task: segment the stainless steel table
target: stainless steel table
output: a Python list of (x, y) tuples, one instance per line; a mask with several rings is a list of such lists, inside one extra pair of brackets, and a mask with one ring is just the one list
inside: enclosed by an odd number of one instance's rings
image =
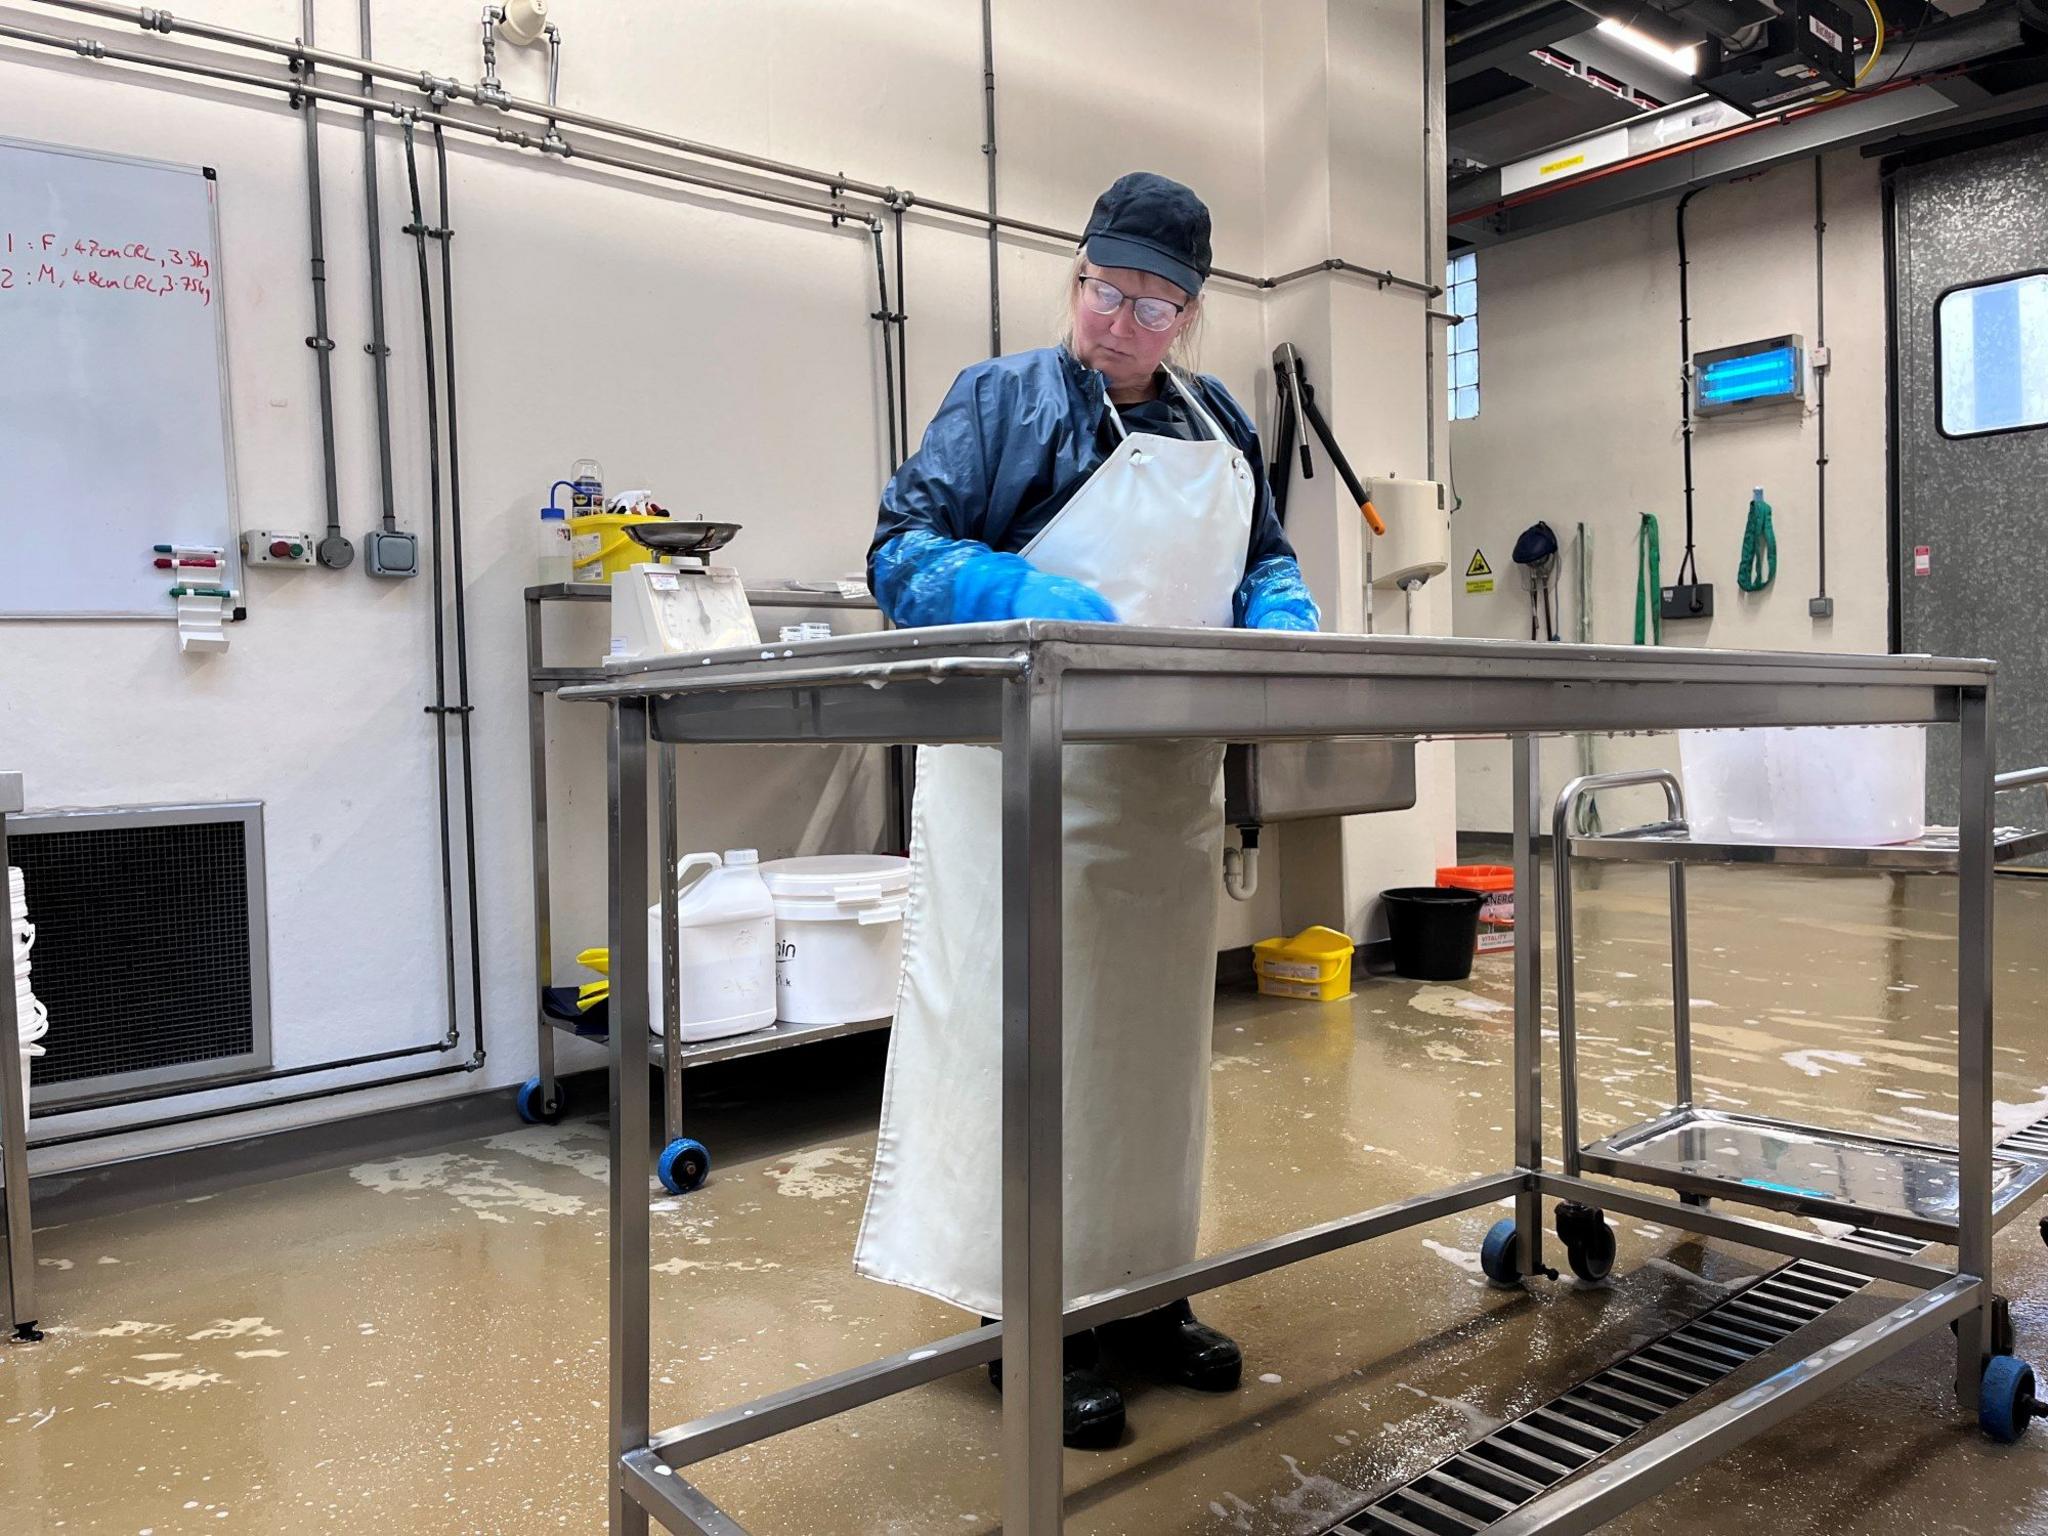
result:
[[(12, 910), (4, 888), (0, 888), (0, 910), (9, 914), (0, 927), (10, 959), (9, 976), (0, 979), (0, 1177), (5, 1177), (4, 1201), (0, 1201), (0, 1241), (4, 1241), (9, 1333), (27, 1342), (40, 1339), (34, 1295), (35, 1269), (25, 1119), (17, 1107), (23, 1102), (22, 1059), (16, 1047), (19, 1025), (15, 988), (12, 983)], [(7, 817), (25, 809), (22, 775), (16, 772), (0, 772), (0, 883), (7, 867)]]
[[(1912, 1301), (1744, 1394), (1739, 1412), (1716, 1411), (1561, 1483), (1509, 1518), (1516, 1531), (1586, 1531), (1909, 1344), (1958, 1320), (1956, 1390), (1973, 1407), (1993, 1339), (1991, 1268), (1991, 663), (1937, 659), (1605, 648), (1482, 641), (1172, 631), (1034, 622), (897, 632), (651, 664), (563, 696), (610, 703), (610, 908), (613, 979), (611, 1166), (611, 1531), (644, 1534), (651, 1516), (669, 1530), (733, 1536), (742, 1528), (678, 1473), (697, 1462), (1003, 1356), (1004, 1531), (1010, 1536), (1050, 1536), (1061, 1529), (1061, 1338), (1064, 1333), (1512, 1196), (1519, 1273), (1541, 1272), (1543, 1196), (1621, 1210), (1740, 1244), (1911, 1286)], [(1551, 732), (1922, 722), (1960, 725), (1962, 813), (1957, 855), (1967, 944), (1959, 973), (1958, 1265), (1951, 1269), (1553, 1172), (1543, 1166), (1540, 1093), (1540, 925), (1517, 924), (1513, 1148), (1501, 1173), (1199, 1260), (1061, 1316), (1061, 748), (1064, 743), (1196, 738), (1240, 742), (1477, 732), (1514, 738), (1517, 904), (1539, 910), (1541, 798), (1534, 737)], [(646, 934), (649, 743), (977, 742), (1003, 751), (1004, 1052), (1002, 1201), (1004, 1320), (656, 1433), (650, 1423)]]

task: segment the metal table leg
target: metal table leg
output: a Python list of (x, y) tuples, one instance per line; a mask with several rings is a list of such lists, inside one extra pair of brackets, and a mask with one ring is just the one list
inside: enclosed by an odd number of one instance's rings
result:
[(1982, 691), (1963, 690), (1959, 710), (1960, 758), (1958, 942), (1958, 1002), (1959, 1164), (1957, 1256), (1959, 1273), (1979, 1279), (1978, 1305), (1958, 1326), (1956, 1388), (1964, 1409), (1974, 1411), (1978, 1405), (1983, 1362), (1993, 1349), (1992, 1198), (1992, 984), (1993, 831), (1992, 689), (1988, 682)]
[(664, 744), (658, 746), (658, 836), (661, 864), (659, 884), (662, 920), (664, 1079), (664, 1145), (682, 1137), (682, 1077), (680, 1023), (680, 987), (677, 794), (676, 747)]
[(1004, 1531), (1011, 1536), (1057, 1536), (1062, 1528), (1063, 1172), (1062, 1036), (1062, 731), (1059, 676), (1035, 668), (1005, 690), (1002, 750), (1003, 1029), (1002, 1190)]
[[(538, 1027), (537, 1071), (541, 1085), (541, 1111), (551, 1115), (561, 1102), (556, 1070), (555, 1028), (539, 1005), (539, 991), (551, 984), (553, 959), (551, 923), (548, 788), (545, 692), (529, 682), (527, 715), (531, 812), (531, 859), (536, 991), (535, 1000)], [(530, 680), (542, 666), (542, 625), (540, 601), (529, 595), (525, 603), (527, 664)]]
[[(1541, 1172), (1541, 1052), (1542, 1030), (1541, 967), (1541, 860), (1536, 838), (1543, 819), (1539, 743), (1535, 737), (1520, 735), (1513, 738), (1513, 845), (1511, 853), (1516, 905), (1514, 940), (1515, 1014), (1514, 1079), (1514, 1163), (1519, 1169)], [(1524, 1276), (1542, 1272), (1542, 1206), (1540, 1194), (1533, 1187), (1516, 1196), (1518, 1268)]]
[[(9, 915), (0, 929), (6, 935), (10, 966), (8, 977), (0, 980), (0, 1176), (4, 1176), (4, 1235), (10, 1330), (26, 1341), (41, 1338), (34, 1326), (37, 1314), (34, 1292), (35, 1264), (30, 1204), (25, 1115), (21, 1115), (23, 1063), (18, 1049), (19, 1021), (12, 975), (12, 916), (10, 903), (0, 906)], [(6, 806), (0, 806), (0, 879), (7, 867)], [(4, 889), (0, 889), (0, 903), (7, 903)]]
[(647, 1536), (649, 1516), (627, 1491), (621, 1457), (643, 1449), (649, 1441), (650, 1317), (649, 1112), (647, 1088), (650, 1042), (647, 1014), (648, 796), (648, 705), (628, 699), (611, 705), (608, 745), (609, 793), (610, 1085), (610, 1455), (607, 1473), (611, 1536)]

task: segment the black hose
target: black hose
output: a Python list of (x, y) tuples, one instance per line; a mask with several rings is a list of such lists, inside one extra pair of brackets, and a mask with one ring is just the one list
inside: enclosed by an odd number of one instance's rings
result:
[(450, 540), (452, 549), (458, 726), (460, 740), (471, 983), (472, 1022), (476, 1049), (482, 1051), (484, 1043), (478, 865), (474, 802), (473, 748), (466, 623), (466, 580), (464, 562), (458, 426), (459, 406), (457, 384), (448, 164), (445, 137), (440, 123), (433, 125), (437, 164), (443, 311), (442, 336), (446, 370)]
[(445, 980), (451, 1039), (459, 1032), (454, 943), (455, 925), (453, 900), (452, 833), (449, 804), (450, 789), (447, 735), (446, 655), (443, 594), (445, 590), (442, 518), (439, 402), (430, 275), (426, 244), (428, 235), (418, 177), (414, 124), (409, 117), (404, 124), (404, 143), (412, 222), (405, 229), (415, 240), (425, 367), (425, 395), (428, 425), (430, 554), (434, 591), (435, 702), (428, 711), (436, 717), (436, 748), (440, 819), (440, 862), (443, 899)]
[(1698, 581), (1695, 550), (1695, 488), (1693, 462), (1693, 427), (1690, 332), (1689, 283), (1686, 216), (1688, 204), (1705, 188), (1695, 186), (1680, 197), (1676, 212), (1676, 244), (1679, 268), (1681, 366), (1680, 373), (1685, 539), (1684, 550), (1674, 584), (1680, 586), (1696, 585)]

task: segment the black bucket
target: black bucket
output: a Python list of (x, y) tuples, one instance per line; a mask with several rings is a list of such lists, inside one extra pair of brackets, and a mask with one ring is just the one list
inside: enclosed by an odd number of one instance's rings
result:
[(1401, 977), (1431, 981), (1457, 981), (1469, 978), (1473, 967), (1483, 895), (1475, 891), (1438, 887), (1393, 888), (1380, 893), (1386, 910), (1395, 969)]

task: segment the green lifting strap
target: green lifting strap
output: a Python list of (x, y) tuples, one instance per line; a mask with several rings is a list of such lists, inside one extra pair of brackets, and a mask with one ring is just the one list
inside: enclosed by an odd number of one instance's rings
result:
[(1662, 640), (1661, 589), (1661, 560), (1659, 522), (1654, 514), (1643, 512), (1639, 528), (1637, 564), (1638, 570), (1634, 632), (1634, 644), (1660, 645)]
[(1742, 541), (1737, 578), (1740, 589), (1745, 592), (1760, 592), (1775, 582), (1778, 560), (1771, 506), (1764, 500), (1759, 486), (1752, 497)]

